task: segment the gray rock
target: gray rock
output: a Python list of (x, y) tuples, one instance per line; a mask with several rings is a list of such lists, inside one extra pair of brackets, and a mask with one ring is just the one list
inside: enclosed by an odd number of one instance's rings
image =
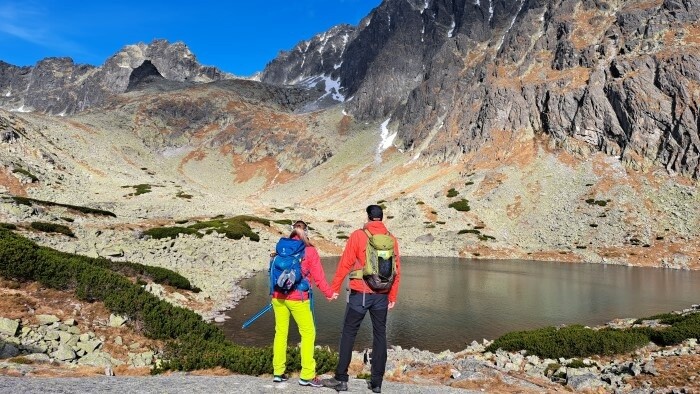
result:
[(654, 360), (652, 359), (643, 364), (642, 368), (642, 372), (648, 374), (650, 374), (654, 376), (658, 376), (659, 375), (657, 370), (655, 366)]
[(100, 367), (104, 368), (113, 366), (112, 359), (108, 354), (101, 352), (93, 352), (95, 353), (90, 353), (82, 357), (78, 360), (78, 364), (81, 365)]
[(0, 349), (0, 359), (5, 359), (17, 356), (19, 353), (19, 349), (14, 345), (9, 343), (5, 343)]
[(64, 344), (59, 346), (57, 350), (50, 355), (60, 361), (71, 361), (76, 358), (76, 354), (70, 346)]
[(601, 381), (596, 375), (589, 373), (587, 374), (573, 376), (567, 379), (566, 385), (577, 391), (587, 390), (591, 390), (600, 387), (604, 387), (606, 386), (605, 382)]
[(431, 243), (435, 241), (435, 237), (431, 234), (425, 234), (420, 236), (415, 239), (415, 242), (420, 243)]
[(19, 323), (15, 320), (9, 319), (2, 317), (0, 317), (0, 333), (10, 336), (15, 336), (19, 327)]
[(91, 340), (85, 342), (81, 341), (76, 345), (79, 349), (85, 351), (86, 353), (90, 353), (102, 345), (102, 342), (98, 340)]
[(109, 316), (109, 326), (112, 327), (120, 327), (124, 325), (129, 319), (125, 317), (112, 314), (110, 315)]

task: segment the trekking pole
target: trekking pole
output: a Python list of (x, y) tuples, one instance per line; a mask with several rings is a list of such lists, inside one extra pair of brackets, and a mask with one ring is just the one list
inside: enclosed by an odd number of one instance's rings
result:
[(260, 317), (271, 309), (272, 309), (272, 304), (270, 303), (267, 305), (245, 322), (243, 323), (242, 328), (244, 329), (251, 325), (254, 322)]
[(311, 289), (309, 289), (310, 307), (312, 314), (312, 320), (314, 323), (314, 327), (315, 325), (315, 317), (314, 306), (314, 302), (313, 293)]

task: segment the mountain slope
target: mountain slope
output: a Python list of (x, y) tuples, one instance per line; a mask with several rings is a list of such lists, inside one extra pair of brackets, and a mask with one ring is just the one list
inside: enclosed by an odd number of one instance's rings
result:
[[(468, 152), (476, 150), (497, 131), (506, 130), (516, 133), (544, 133), (566, 150), (582, 152), (602, 151), (616, 156), (636, 168), (648, 168), (652, 162), (696, 179), (700, 174), (700, 138), (698, 134), (700, 91), (700, 62), (697, 54), (700, 48), (700, 4), (686, 0), (645, 1), (539, 0), (457, 2), (445, 0), (390, 0), (384, 2), (362, 21), (338, 61), (341, 66), (335, 72), (348, 99), (347, 111), (360, 120), (393, 120), (389, 127), (398, 133), (397, 142), (402, 149), (410, 149), (432, 162), (458, 159)], [(288, 69), (290, 77), (277, 76), (269, 82), (292, 81), (317, 67), (311, 58), (304, 72)], [(277, 58), (269, 67), (279, 70), (285, 58)]]

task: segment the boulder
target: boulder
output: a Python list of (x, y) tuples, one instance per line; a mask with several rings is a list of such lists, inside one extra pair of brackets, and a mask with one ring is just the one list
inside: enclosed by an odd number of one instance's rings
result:
[(57, 316), (53, 315), (41, 314), (43, 315), (37, 315), (36, 317), (40, 325), (49, 325), (60, 321), (60, 320)]
[(0, 349), (0, 359), (5, 359), (17, 356), (19, 353), (19, 349), (15, 346), (13, 344), (5, 343)]
[(605, 382), (601, 381), (597, 376), (591, 373), (569, 377), (567, 380), (566, 385), (570, 387), (576, 391), (589, 390), (593, 390), (599, 387), (604, 387), (606, 386)]
[(68, 345), (64, 344), (59, 346), (57, 350), (50, 355), (60, 361), (71, 361), (75, 359), (76, 355), (72, 348)]
[(19, 326), (19, 322), (15, 320), (0, 317), (0, 334), (4, 334), (10, 336), (15, 336), (18, 330)]
[(108, 354), (101, 352), (93, 352), (86, 355), (78, 360), (78, 365), (92, 366), (105, 368), (113, 366), (112, 359)]
[(118, 316), (118, 315), (111, 314), (109, 318), (109, 323), (108, 323), (110, 327), (120, 327), (124, 325), (128, 319), (127, 317)]
[(91, 353), (95, 351), (95, 349), (96, 349), (102, 345), (102, 342), (98, 340), (89, 340), (91, 341), (80, 342), (76, 345), (79, 349), (84, 351), (87, 353)]

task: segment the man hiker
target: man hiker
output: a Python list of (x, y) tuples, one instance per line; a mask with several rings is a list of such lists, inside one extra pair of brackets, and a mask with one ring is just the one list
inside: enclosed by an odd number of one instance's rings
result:
[[(371, 370), (371, 380), (367, 382), (369, 389), (376, 393), (380, 393), (384, 375), (387, 355), (386, 324), (388, 310), (393, 308), (396, 301), (400, 279), (400, 261), (398, 243), (395, 237), (389, 233), (383, 222), (383, 211), (379, 205), (369, 205), (366, 209), (368, 222), (364, 226), (351, 234), (339, 262), (331, 287), (337, 296), (345, 277), (350, 273), (350, 292), (346, 309), (340, 343), (339, 358), (334, 377), (322, 380), (323, 385), (339, 391), (348, 391), (348, 371), (357, 332), (368, 310), (372, 321), (373, 335)], [(380, 280), (377, 280), (378, 275), (372, 273), (370, 265), (375, 265), (379, 262)]]

